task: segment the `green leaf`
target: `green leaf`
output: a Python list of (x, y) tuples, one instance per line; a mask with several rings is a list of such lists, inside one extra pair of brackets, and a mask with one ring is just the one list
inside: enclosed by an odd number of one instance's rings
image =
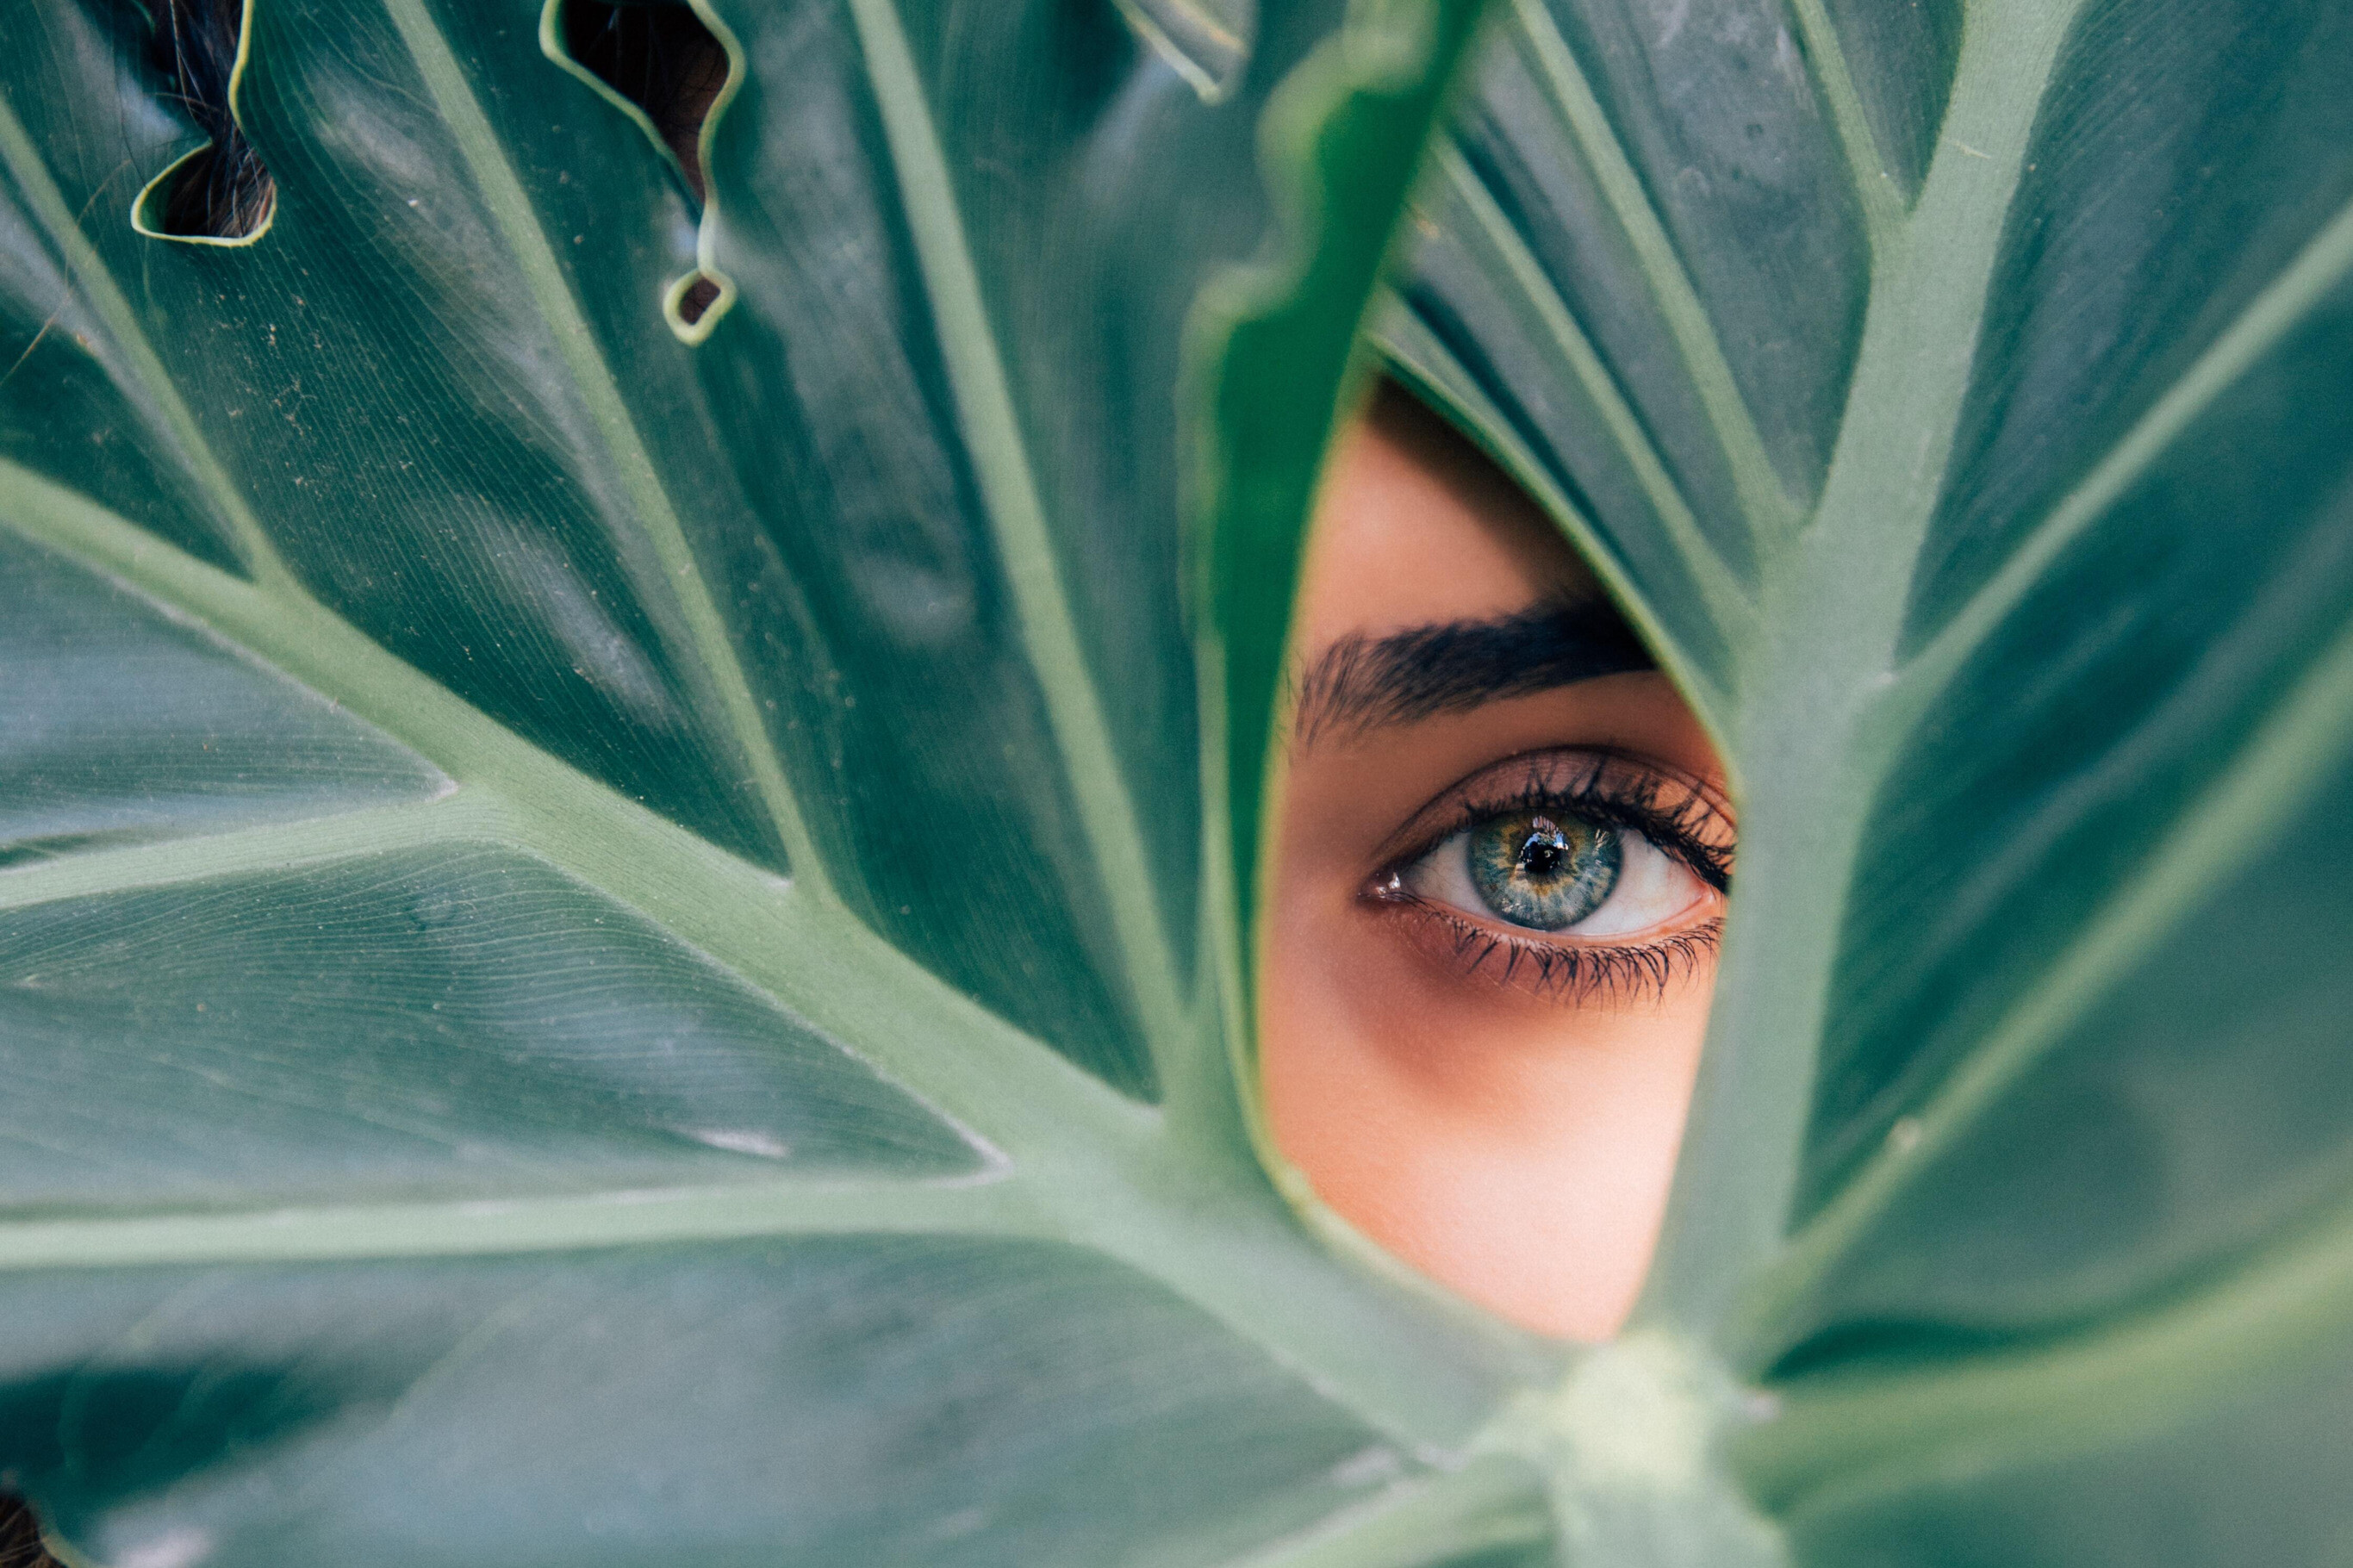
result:
[[(263, 233), (191, 244), (133, 223), (133, 199), (195, 153), (132, 5), (16, 4), (0, 78), (0, 1469), (80, 1557), (116, 1563), (1259, 1563), (1376, 1540), (1524, 1554), (1550, 1531), (1536, 1471), (1472, 1448), (1496, 1405), (1559, 1365), (1559, 1352), (1319, 1245), (1257, 1163), (1228, 1059), (1237, 963), (1221, 817), (1205, 805), (1179, 519), (1187, 486), (1226, 486), (1235, 527), (1296, 531), (1386, 242), (1470, 7), (1271, 7), (1207, 95), (1113, 7), (713, 4), (735, 72), (702, 142), (712, 197), (698, 213), (642, 121), (560, 55), (562, 19), (534, 0), (256, 0), (235, 106), (278, 191)], [(1209, 384), (1310, 415), (1209, 471), (1191, 468)], [(1294, 320), (1288, 366), (1219, 346)], [(719, 296), (690, 322), (684, 282), (699, 272)]]
[[(79, 1557), (131, 1568), (217, 1564), (835, 1563), (1250, 1568), (1536, 1568), (1537, 1563), (2230, 1563), (2322, 1558), (2353, 1528), (2329, 1466), (2353, 1377), (2353, 1075), (2342, 1046), (2353, 768), (2353, 23), (2328, 3), (1501, 0), (1447, 134), (1416, 160), (1472, 14), (1454, 0), (894, 7), (891, 0), (696, 0), (734, 67), (702, 144), (712, 199), (698, 210), (643, 121), (566, 60), (541, 0), (254, 0), (236, 107), (279, 189), (267, 230), (228, 244), (142, 233), (133, 202), (196, 150), (128, 4), (8, 0), (0, 145), (0, 1467)], [(1263, 1169), (1251, 1129), (1247, 969), (1270, 729), (1300, 536), (1324, 441), (1365, 368), (1354, 335), (1415, 170), (1421, 179), (1377, 347), (1555, 511), (1650, 634), (1732, 759), (1744, 817), (1738, 899), (1672, 1215), (1637, 1327), (1589, 1352), (1532, 1342), (1327, 1236)]]
[(2339, 7), (2172, 4), (1629, 6), (1513, 0), (1418, 204), (1416, 259), (1382, 321), (1384, 350), (1553, 508), (1653, 631), (1730, 752), (1743, 805), (1740, 884), (1683, 1169), (1642, 1317), (1762, 1387), (1734, 1448), (1748, 1483), (1805, 1562), (2150, 1563), (2314, 1561), (2337, 1550), (2353, 1519), (2312, 1455), (2345, 1414), (2353, 1342), (2353, 1075), (2343, 1049), (2353, 780), (2353, 28)]

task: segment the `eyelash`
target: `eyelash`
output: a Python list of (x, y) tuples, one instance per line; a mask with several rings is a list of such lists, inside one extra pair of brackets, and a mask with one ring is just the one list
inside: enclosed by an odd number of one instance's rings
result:
[[(1464, 975), (1479, 975), (1500, 958), (1503, 972), (1489, 975), (1498, 985), (1521, 985), (1537, 994), (1573, 1002), (1662, 996), (1672, 983), (1715, 952), (1723, 931), (1720, 916), (1651, 942), (1629, 944), (1565, 943), (1523, 938), (1475, 922), (1451, 907), (1402, 890), (1402, 873), (1454, 835), (1498, 814), (1544, 810), (1638, 834), (1683, 865), (1718, 895), (1729, 890), (1732, 846), (1711, 842), (1704, 831), (1724, 820), (1698, 789), (1686, 787), (1676, 804), (1662, 807), (1660, 797), (1669, 780), (1649, 767), (1608, 752), (1594, 752), (1581, 778), (1567, 784), (1546, 782), (1544, 757), (1530, 758), (1520, 788), (1510, 794), (1464, 793), (1449, 816), (1417, 834), (1410, 847), (1390, 858), (1367, 892), (1371, 900), (1440, 927), (1453, 938), (1453, 961)], [(1621, 771), (1632, 776), (1625, 783), (1605, 785), (1604, 780)]]
[[(1407, 895), (1398, 900), (1448, 929), (1454, 940), (1453, 962), (1464, 975), (1476, 976), (1484, 972), (1499, 986), (1520, 985), (1540, 996), (1567, 1001), (1658, 999), (1674, 983), (1715, 952), (1720, 941), (1722, 921), (1715, 919), (1653, 942), (1632, 945), (1567, 946), (1514, 937), (1474, 923), (1448, 908)], [(1489, 972), (1490, 962), (1501, 958), (1501, 973)]]

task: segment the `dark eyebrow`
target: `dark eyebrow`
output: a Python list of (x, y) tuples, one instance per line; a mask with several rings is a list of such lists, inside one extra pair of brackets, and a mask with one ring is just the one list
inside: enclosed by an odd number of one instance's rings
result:
[(1334, 641), (1294, 680), (1293, 743), (1304, 748), (1333, 729), (1361, 730), (1417, 721), (1609, 675), (1656, 668), (1648, 650), (1606, 599), (1549, 600), (1508, 616), (1425, 625), (1376, 637), (1355, 633)]

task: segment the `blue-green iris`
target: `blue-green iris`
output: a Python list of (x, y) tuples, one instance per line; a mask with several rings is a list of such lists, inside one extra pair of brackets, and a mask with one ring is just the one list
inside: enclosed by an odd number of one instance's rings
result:
[(1555, 818), (1539, 812), (1509, 812), (1474, 825), (1468, 834), (1467, 852), (1471, 879), (1481, 899), (1496, 916), (1514, 924), (1543, 931), (1559, 931), (1586, 919), (1607, 900), (1620, 875), (1623, 854), (1617, 832), (1568, 816)]

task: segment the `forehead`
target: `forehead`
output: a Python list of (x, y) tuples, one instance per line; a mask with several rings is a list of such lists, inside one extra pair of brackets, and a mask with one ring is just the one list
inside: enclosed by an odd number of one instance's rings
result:
[(1345, 635), (1379, 635), (1430, 623), (1484, 618), (1520, 611), (1541, 599), (1584, 599), (1599, 595), (1599, 585), (1547, 518), (1477, 449), (1404, 393), (1384, 386), (1364, 416), (1350, 425), (1335, 448), (1319, 500), (1304, 565), (1295, 646), (1307, 655)]

